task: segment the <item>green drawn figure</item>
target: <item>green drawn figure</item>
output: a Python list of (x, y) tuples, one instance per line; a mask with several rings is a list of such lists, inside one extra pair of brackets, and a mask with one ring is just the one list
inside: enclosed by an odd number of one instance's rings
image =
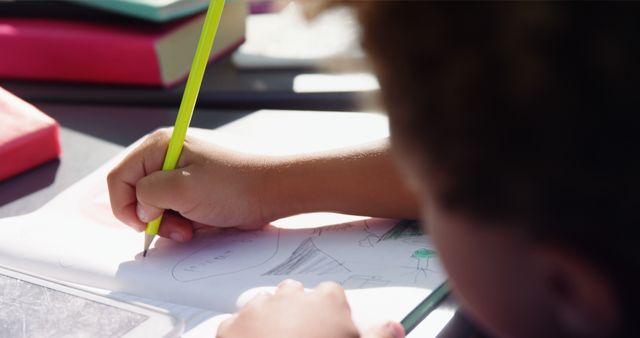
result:
[(411, 256), (412, 258), (417, 260), (416, 267), (416, 273), (414, 281), (417, 282), (419, 277), (422, 276), (425, 278), (427, 277), (427, 271), (429, 271), (429, 262), (431, 258), (436, 256), (436, 251), (425, 248), (421, 248), (414, 251)]

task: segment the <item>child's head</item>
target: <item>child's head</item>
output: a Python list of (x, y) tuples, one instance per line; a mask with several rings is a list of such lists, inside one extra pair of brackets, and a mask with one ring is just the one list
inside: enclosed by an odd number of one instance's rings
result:
[(614, 330), (637, 330), (637, 324), (629, 320), (638, 298), (640, 259), (636, 227), (640, 227), (640, 104), (638, 65), (640, 61), (640, 6), (635, 3), (482, 3), (386, 2), (355, 3), (363, 28), (363, 40), (381, 84), (383, 101), (389, 113), (394, 150), (422, 201), (424, 214), (457, 294), (468, 312), (493, 333), (520, 337), (612, 335)]

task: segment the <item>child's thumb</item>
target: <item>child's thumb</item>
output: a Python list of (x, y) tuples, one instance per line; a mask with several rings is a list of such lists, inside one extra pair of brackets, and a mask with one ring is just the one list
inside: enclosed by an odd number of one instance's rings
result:
[(189, 185), (187, 181), (191, 179), (185, 169), (178, 169), (167, 171), (156, 171), (140, 179), (136, 185), (136, 196), (138, 203), (136, 210), (139, 219), (143, 222), (148, 222), (160, 216), (163, 210), (168, 209), (174, 210), (178, 212), (185, 211), (189, 207), (188, 190)]
[(384, 324), (374, 327), (370, 329), (361, 336), (361, 338), (404, 338), (405, 336), (404, 328), (399, 323), (393, 322), (388, 322)]

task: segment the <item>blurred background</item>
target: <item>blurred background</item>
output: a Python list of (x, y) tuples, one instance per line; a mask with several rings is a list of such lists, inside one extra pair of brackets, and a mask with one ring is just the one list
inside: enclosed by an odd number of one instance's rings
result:
[[(178, 106), (209, 0), (0, 0), (0, 86), (31, 102), (39, 102), (141, 105), (146, 106)], [(306, 19), (299, 4), (288, 1), (263, 1), (227, 0), (198, 103), (198, 107), (257, 109), (262, 108), (351, 110), (374, 106), (372, 93), (379, 89), (376, 79), (367, 69), (358, 40), (358, 27), (350, 9), (338, 8), (327, 11), (311, 21)]]

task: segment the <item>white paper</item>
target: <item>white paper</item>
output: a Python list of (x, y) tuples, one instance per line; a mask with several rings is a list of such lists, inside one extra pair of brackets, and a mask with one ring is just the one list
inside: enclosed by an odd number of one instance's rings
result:
[[(295, 278), (310, 287), (327, 280), (337, 281), (347, 289), (378, 288), (397, 286), (433, 289), (443, 280), (443, 272), (432, 246), (423, 236), (400, 234), (396, 237), (389, 237), (390, 233), (402, 231), (402, 225), (396, 226), (397, 221), (372, 219), (316, 229), (282, 229), (270, 227), (262, 231), (248, 232), (231, 230), (221, 233), (200, 235), (189, 243), (180, 244), (164, 239), (158, 240), (145, 259), (141, 255), (141, 236), (128, 229), (120, 229), (101, 224), (89, 218), (66, 213), (40, 212), (28, 216), (2, 221), (2, 235), (0, 239), (1, 263), (30, 270), (53, 278), (110, 290), (123, 292), (159, 300), (219, 311), (234, 311), (237, 298), (244, 291), (254, 287), (275, 285), (285, 278)], [(53, 225), (51, 220), (64, 220), (63, 227), (58, 224)]]
[(246, 35), (246, 41), (232, 56), (233, 64), (240, 68), (276, 68), (309, 67), (320, 66), (334, 59), (349, 60), (361, 60), (364, 55), (360, 46), (359, 37), (360, 33), (356, 18), (350, 10), (346, 8), (329, 10), (323, 13), (313, 20), (306, 19), (300, 7), (296, 3), (292, 3), (280, 12), (268, 14), (252, 15), (247, 18)]
[[(212, 327), (217, 325), (213, 317), (216, 313), (235, 311), (242, 294), (260, 287), (272, 287), (285, 278), (293, 278), (310, 287), (327, 280), (338, 282), (347, 290), (356, 322), (361, 328), (386, 319), (399, 320), (446, 278), (431, 242), (407, 222), (323, 213), (297, 216), (279, 221), (261, 231), (249, 232), (231, 230), (221, 233), (201, 232), (189, 243), (181, 244), (159, 238), (145, 259), (141, 257), (142, 235), (121, 224), (111, 213), (106, 186), (106, 173), (128, 150), (67, 190), (36, 212), (28, 215), (0, 220), (0, 263), (60, 280), (150, 299), (161, 304), (173, 304), (211, 311), (195, 319), (183, 314), (194, 329), (200, 321)], [(189, 130), (192, 134), (241, 151), (281, 155), (354, 144), (384, 137), (388, 134), (386, 118), (377, 114), (260, 112), (215, 131)], [(292, 132), (274, 133), (284, 121), (295, 126)], [(327, 224), (337, 225), (315, 228)]]

